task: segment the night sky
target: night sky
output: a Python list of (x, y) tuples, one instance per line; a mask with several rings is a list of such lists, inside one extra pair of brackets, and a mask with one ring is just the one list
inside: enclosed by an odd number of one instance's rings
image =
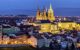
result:
[[(55, 15), (64, 16), (76, 16), (80, 15), (79, 12), (80, 14), (80, 0), (0, 0), (0, 14), (27, 14), (31, 15), (29, 14), (34, 15), (37, 8), (38, 6), (41, 10), (44, 6), (45, 7), (49, 8), (50, 2), (52, 4), (55, 14)], [(29, 12), (29, 10), (30, 10), (30, 11)]]

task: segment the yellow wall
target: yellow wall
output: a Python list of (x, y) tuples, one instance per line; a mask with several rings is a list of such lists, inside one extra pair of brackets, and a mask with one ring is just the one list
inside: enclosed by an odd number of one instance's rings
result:
[(46, 23), (44, 24), (40, 24), (40, 28), (41, 28), (40, 32), (49, 32), (54, 33), (58, 32), (57, 25), (55, 25), (50, 23)]
[(71, 29), (75, 28), (80, 30), (80, 24), (78, 24), (74, 22), (70, 22), (62, 23), (64, 22), (59, 22), (58, 25), (53, 24), (49, 23), (37, 24), (35, 24), (40, 26), (40, 32), (43, 32), (41, 33), (46, 32), (50, 32), (54, 34), (54, 33), (58, 33), (59, 31), (59, 29), (66, 29), (73, 30)]
[(80, 24), (77, 24), (76, 29), (80, 30)]
[(60, 22), (58, 23), (58, 27), (59, 27), (63, 29), (71, 29), (75, 28), (77, 24), (74, 22), (68, 22), (64, 23)]
[(46, 23), (45, 24), (41, 24), (40, 26), (41, 30), (39, 31), (44, 32), (50, 32), (50, 30), (51, 24), (47, 23), (49, 24)]

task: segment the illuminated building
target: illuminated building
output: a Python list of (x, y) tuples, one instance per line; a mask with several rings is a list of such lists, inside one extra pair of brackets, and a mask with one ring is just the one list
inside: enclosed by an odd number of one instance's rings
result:
[(35, 37), (31, 36), (28, 40), (27, 38), (27, 44), (29, 44), (33, 46), (34, 47), (38, 46), (37, 45), (37, 39)]
[(48, 11), (48, 20), (53, 21), (55, 20), (54, 13), (51, 5), (50, 3), (50, 7)]
[(45, 8), (42, 13), (41, 11), (40, 13), (40, 9), (38, 9), (36, 17), (36, 20), (50, 20), (52, 23), (55, 19), (54, 14), (51, 4), (50, 3), (50, 8), (48, 9), (48, 13), (47, 13)]
[[(41, 22), (35, 23), (35, 25), (39, 25), (40, 27), (40, 31), (38, 32), (42, 33), (45, 32), (58, 33), (59, 31), (59, 29), (67, 29), (72, 30), (74, 28), (78, 28), (79, 29), (80, 28), (80, 24), (75, 23), (77, 22), (72, 21), (68, 21), (66, 17), (60, 17), (59, 16), (58, 21), (56, 19), (54, 15), (54, 12), (51, 5), (50, 3), (50, 8), (49, 8), (47, 13), (45, 10), (42, 12), (41, 13), (39, 9), (38, 8), (36, 19), (36, 20)], [(52, 23), (53, 23), (53, 24), (52, 25)]]
[(38, 9), (36, 17), (36, 20), (42, 20), (41, 13), (40, 14), (40, 9)]
[(8, 36), (4, 35), (3, 37), (3, 41), (2, 39), (3, 43), (1, 44), (8, 44), (10, 42), (10, 38)]
[(64, 21), (62, 22), (58, 22), (58, 27), (61, 29), (70, 29), (70, 30), (76, 27), (76, 23), (71, 21)]
[(47, 20), (46, 12), (45, 8), (43, 11), (43, 19), (41, 20)]

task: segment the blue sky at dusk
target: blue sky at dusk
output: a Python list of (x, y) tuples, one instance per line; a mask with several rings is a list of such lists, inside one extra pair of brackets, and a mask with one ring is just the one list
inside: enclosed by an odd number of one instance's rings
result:
[[(36, 10), (37, 9), (37, 7), (40, 7), (41, 10), (43, 7), (46, 7), (49, 8), (49, 5), (51, 3), (53, 7), (56, 15), (62, 15), (62, 16), (66, 16), (67, 15), (69, 16), (70, 14), (66, 14), (67, 13), (69, 12), (69, 10), (70, 10), (70, 13), (71, 13), (71, 11), (74, 11), (74, 14), (76, 12), (77, 14), (75, 14), (75, 17), (76, 15), (80, 15), (78, 13), (80, 12), (80, 9), (79, 8), (80, 8), (80, 0), (0, 0), (0, 14), (7, 14), (8, 13), (9, 14), (11, 12), (13, 14), (15, 13), (15, 14), (18, 14), (15, 12), (14, 11), (17, 10), (17, 12), (19, 12), (21, 14), (23, 12), (23, 13), (28, 13), (28, 12), (26, 12), (25, 10)], [(64, 10), (64, 12), (61, 12), (61, 10)], [(20, 9), (22, 12), (20, 12)], [(63, 14), (65, 12), (65, 14)], [(61, 14), (59, 14), (60, 12)], [(69, 9), (69, 10), (68, 9)], [(70, 9), (71, 9), (71, 10)], [(30, 12), (29, 12), (30, 13)]]

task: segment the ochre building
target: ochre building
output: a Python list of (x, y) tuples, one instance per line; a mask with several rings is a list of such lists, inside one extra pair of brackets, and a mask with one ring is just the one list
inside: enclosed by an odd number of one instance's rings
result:
[[(79, 30), (80, 28), (80, 24), (78, 24), (75, 22), (71, 21), (67, 21), (65, 17), (65, 20), (64, 21), (60, 21), (56, 22), (56, 18), (55, 18), (53, 9), (52, 8), (51, 4), (50, 3), (50, 8), (47, 10), (45, 9), (42, 11), (41, 12), (39, 8), (37, 11), (36, 17), (36, 21), (37, 21), (39, 22), (34, 24), (37, 25), (41, 26), (40, 27), (40, 32), (48, 32), (55, 33), (59, 32), (59, 29), (66, 29), (73, 30), (71, 29), (75, 28)], [(59, 18), (59, 20), (60, 20), (60, 19)], [(42, 21), (43, 21), (43, 22), (42, 23)]]

